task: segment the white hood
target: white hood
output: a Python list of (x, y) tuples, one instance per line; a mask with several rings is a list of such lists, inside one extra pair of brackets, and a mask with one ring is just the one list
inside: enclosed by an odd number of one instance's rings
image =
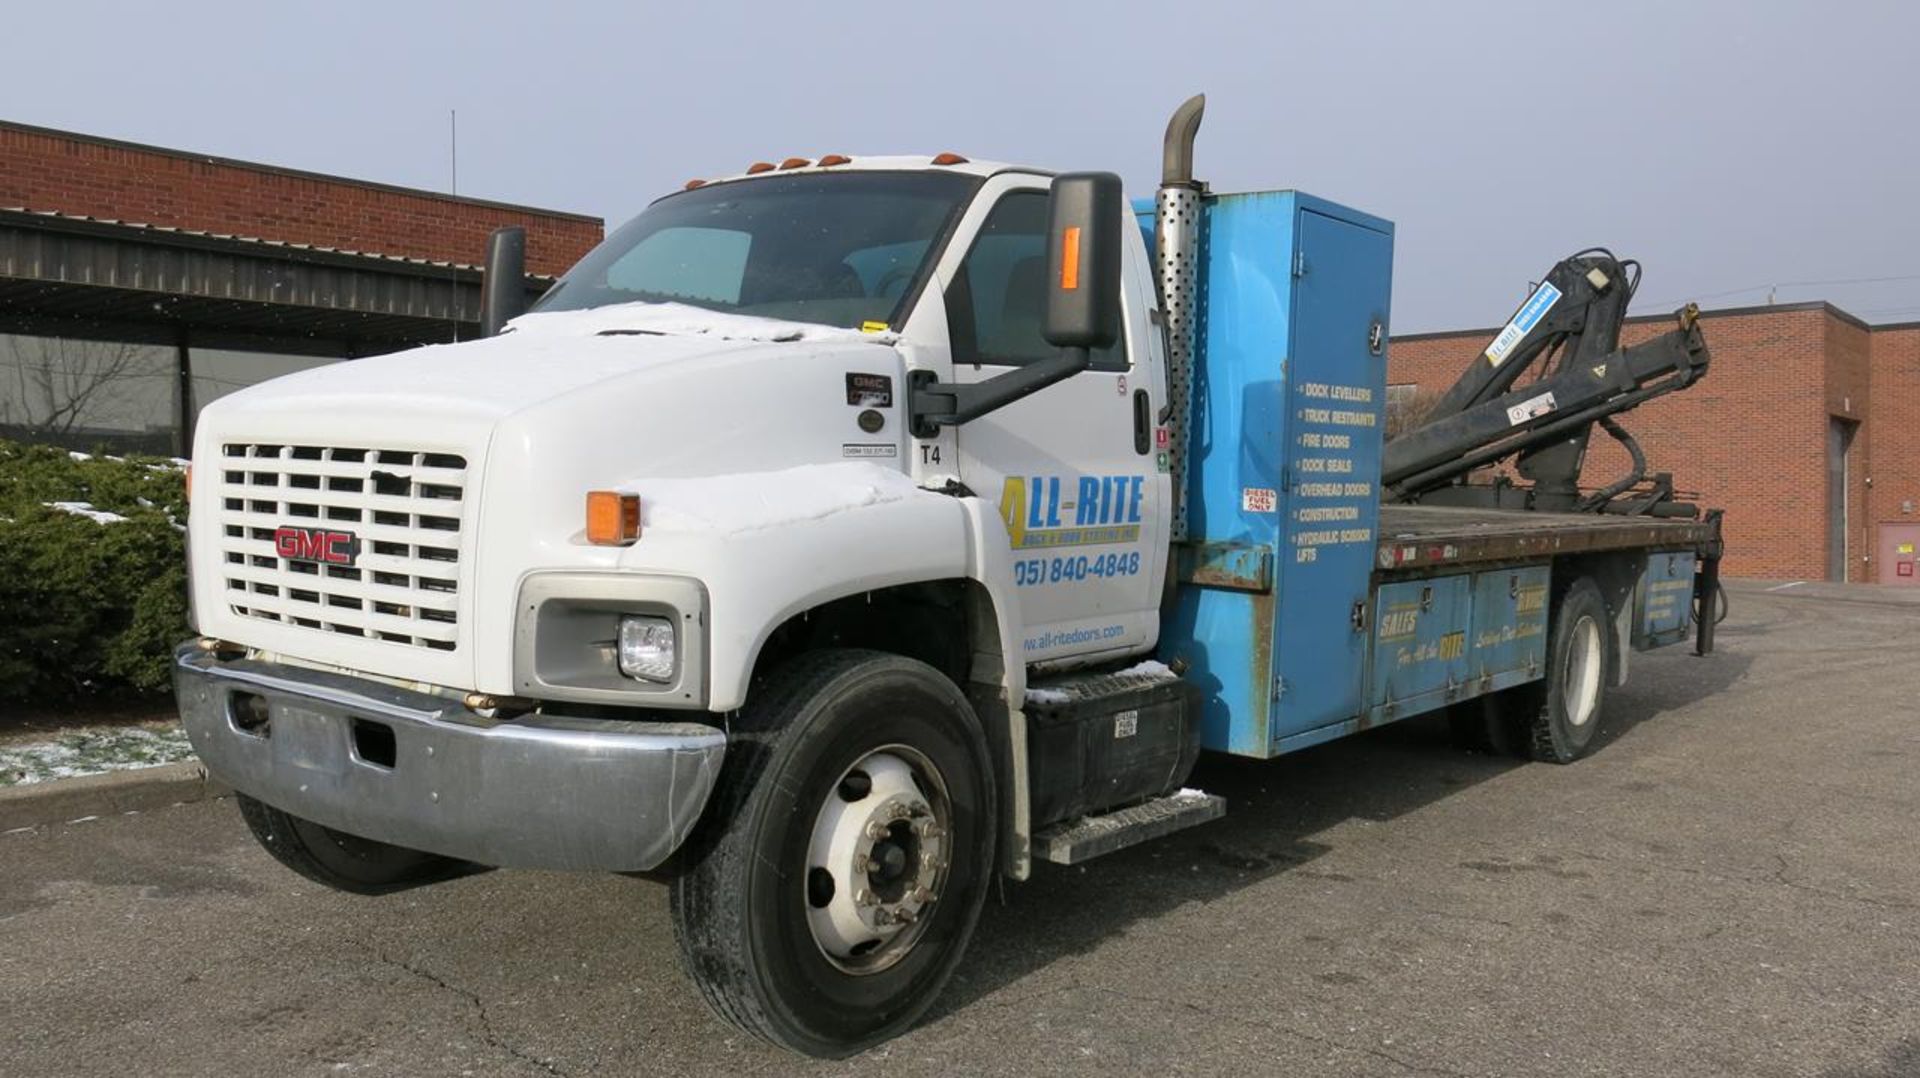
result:
[(371, 408), (383, 413), (434, 414), (450, 419), (493, 421), (586, 387), (642, 373), (659, 371), (692, 360), (707, 365), (739, 353), (774, 345), (812, 354), (822, 342), (884, 363), (879, 347), (892, 344), (893, 335), (727, 314), (679, 304), (631, 303), (587, 310), (522, 315), (497, 337), (421, 348), (322, 367), (273, 380), (221, 399), (209, 408), (253, 413), (359, 413)]

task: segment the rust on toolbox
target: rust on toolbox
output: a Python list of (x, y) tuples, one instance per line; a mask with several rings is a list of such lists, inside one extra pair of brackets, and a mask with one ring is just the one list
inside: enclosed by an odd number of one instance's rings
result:
[(1271, 743), (1275, 709), (1280, 705), (1281, 689), (1274, 672), (1274, 636), (1277, 613), (1276, 595), (1270, 589), (1253, 593), (1249, 606), (1250, 614), (1251, 664), (1250, 675), (1252, 683), (1248, 700), (1265, 702), (1265, 707), (1258, 707), (1254, 732), (1258, 743), (1264, 745)]
[(1226, 542), (1186, 542), (1176, 544), (1176, 579), (1181, 583), (1240, 591), (1269, 592), (1273, 590), (1273, 551), (1267, 545)]

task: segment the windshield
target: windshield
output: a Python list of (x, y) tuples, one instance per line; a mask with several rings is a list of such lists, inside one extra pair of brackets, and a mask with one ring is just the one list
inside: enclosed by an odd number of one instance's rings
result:
[(954, 220), (980, 180), (958, 172), (882, 172), (814, 173), (711, 185), (661, 199), (609, 237), (563, 277), (533, 309), (541, 311), (574, 310), (635, 301), (672, 301), (726, 312), (852, 328), (895, 324)]

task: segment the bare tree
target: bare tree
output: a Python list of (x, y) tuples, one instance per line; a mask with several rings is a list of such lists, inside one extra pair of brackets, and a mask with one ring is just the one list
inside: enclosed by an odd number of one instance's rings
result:
[(0, 380), (10, 383), (11, 393), (0, 394), (0, 423), (37, 436), (63, 435), (84, 426), (86, 420), (98, 421), (100, 413), (125, 404), (130, 394), (132, 380), (153, 375), (147, 368), (148, 350), (144, 345), (124, 342), (10, 335), (1, 337), (7, 351), (0, 363)]
[(1416, 428), (1423, 423), (1441, 396), (1440, 391), (1424, 388), (1416, 388), (1411, 392), (1395, 393), (1400, 387), (1389, 387), (1386, 403), (1384, 425), (1384, 433), (1387, 440), (1391, 440)]

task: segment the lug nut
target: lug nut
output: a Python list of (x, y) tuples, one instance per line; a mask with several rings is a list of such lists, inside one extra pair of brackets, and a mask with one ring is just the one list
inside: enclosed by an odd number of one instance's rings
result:
[(934, 901), (936, 897), (933, 891), (926, 887), (922, 886), (915, 889), (911, 896), (913, 900), (923, 905), (928, 904)]
[(888, 837), (889, 832), (885, 823), (875, 820), (868, 824), (865, 832), (868, 837), (876, 841), (882, 840)]
[(853, 898), (856, 905), (867, 906), (874, 904), (874, 898), (872, 892), (864, 887), (855, 891)]

